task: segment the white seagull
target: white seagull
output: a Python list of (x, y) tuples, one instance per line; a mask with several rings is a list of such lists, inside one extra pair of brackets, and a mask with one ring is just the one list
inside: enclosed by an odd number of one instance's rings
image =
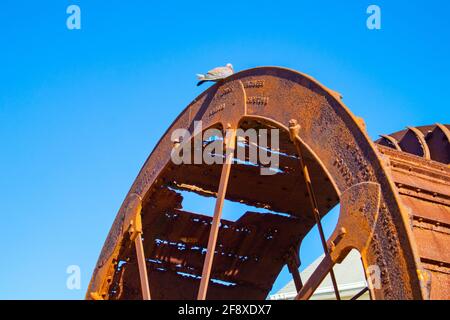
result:
[(196, 74), (199, 81), (196, 86), (199, 86), (205, 82), (210, 81), (216, 82), (229, 76), (233, 74), (234, 72), (233, 67), (231, 63), (229, 63), (224, 67), (217, 67), (207, 72), (207, 74)]

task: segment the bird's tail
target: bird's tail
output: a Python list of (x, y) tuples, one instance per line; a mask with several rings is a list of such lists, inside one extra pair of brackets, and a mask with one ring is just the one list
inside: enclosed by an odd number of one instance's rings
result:
[(203, 81), (201, 80), (205, 80), (205, 78), (206, 78), (204, 74), (198, 74), (196, 75), (198, 80)]

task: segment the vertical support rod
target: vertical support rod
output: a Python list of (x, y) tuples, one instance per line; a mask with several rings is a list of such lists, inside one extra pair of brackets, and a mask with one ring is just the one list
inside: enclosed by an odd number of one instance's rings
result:
[(297, 293), (298, 292), (302, 289), (303, 285), (303, 283), (301, 279), (301, 276), (298, 269), (300, 266), (300, 261), (298, 251), (295, 247), (291, 247), (286, 257), (288, 269), (292, 276), (296, 289)]
[(139, 270), (140, 280), (143, 299), (144, 300), (151, 300), (147, 271), (144, 252), (143, 247), (142, 241), (141, 234), (139, 233), (134, 242), (135, 242), (135, 246), (138, 264)]
[(302, 289), (303, 285), (300, 274), (298, 270), (298, 267), (295, 266), (290, 263), (288, 263), (288, 269), (289, 271), (292, 275), (296, 290), (298, 292)]
[[(329, 255), (329, 251), (323, 229), (320, 214), (318, 209), (318, 205), (313, 188), (308, 169), (306, 165), (303, 157), (302, 150), (300, 143), (298, 139), (298, 134), (300, 127), (296, 120), (291, 120), (289, 124), (291, 139), (294, 143), (296, 147), (299, 158), (300, 163), (305, 181), (308, 195), (313, 212), (316, 223), (318, 227), (319, 232), (323, 248), (326, 255)], [(337, 300), (341, 300), (338, 288), (337, 283), (333, 269), (331, 268), (329, 273), (331, 278), (336, 297)]]
[(236, 135), (236, 128), (229, 128), (228, 133), (227, 131), (225, 142), (226, 154), (225, 163), (223, 164), (220, 181), (211, 228), (209, 236), (207, 252), (203, 266), (202, 275), (197, 298), (199, 300), (205, 300), (208, 288), (216, 245), (217, 241), (223, 205), (228, 184), (232, 161), (234, 155)]
[(142, 294), (143, 300), (151, 300), (149, 285), (148, 277), (145, 259), (145, 255), (142, 240), (142, 232), (143, 234), (142, 225), (141, 212), (142, 208), (140, 196), (138, 205), (134, 209), (134, 218), (131, 222), (129, 231), (131, 240), (134, 241), (136, 254), (136, 258), (138, 263), (139, 274)]

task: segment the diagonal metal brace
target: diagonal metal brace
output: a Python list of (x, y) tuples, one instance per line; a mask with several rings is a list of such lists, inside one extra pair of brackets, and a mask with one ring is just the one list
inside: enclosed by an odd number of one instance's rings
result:
[[(297, 150), (301, 168), (303, 173), (312, 211), (317, 225), (320, 237), (325, 255), (328, 255), (329, 253), (321, 221), (320, 213), (318, 208), (318, 204), (313, 187), (308, 168), (305, 162), (302, 152), (302, 148), (299, 136), (300, 127), (301, 128), (296, 119), (291, 119), (289, 123), (289, 129), (290, 137), (291, 141), (295, 144)], [(335, 275), (332, 267), (329, 271), (333, 286), (335, 294), (337, 300), (340, 300), (340, 295)]]
[[(300, 291), (295, 299), (300, 300), (308, 300), (336, 263), (341, 263), (352, 249), (357, 249), (361, 254), (364, 260), (368, 248), (372, 239), (377, 221), (380, 203), (380, 187), (378, 183), (366, 182), (354, 185), (345, 191), (341, 196), (341, 208), (338, 223), (333, 233), (327, 242), (330, 253), (323, 258), (319, 265)], [(352, 233), (347, 233), (346, 230), (352, 230)]]

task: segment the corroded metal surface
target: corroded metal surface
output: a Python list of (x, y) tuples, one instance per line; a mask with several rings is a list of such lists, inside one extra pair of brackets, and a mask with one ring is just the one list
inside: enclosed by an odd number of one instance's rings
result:
[[(444, 126), (438, 126), (425, 136), (420, 129), (411, 128), (401, 137), (392, 134), (381, 140), (378, 146), (368, 139), (363, 123), (344, 106), (339, 95), (323, 86), (309, 76), (287, 69), (265, 67), (240, 72), (211, 87), (193, 101), (171, 125), (145, 163), (118, 213), (97, 264), (86, 297), (90, 299), (142, 299), (135, 247), (130, 237), (129, 227), (135, 217), (136, 208), (142, 206), (143, 252), (146, 258), (151, 297), (157, 299), (192, 299), (197, 296), (212, 220), (207, 212), (189, 212), (183, 209), (183, 192), (190, 192), (207, 197), (217, 197), (223, 181), (222, 165), (174, 165), (170, 158), (173, 143), (170, 138), (174, 129), (185, 128), (194, 134), (194, 121), (202, 120), (204, 128), (277, 128), (281, 130), (279, 147), (280, 169), (276, 175), (260, 176), (258, 166), (238, 163), (231, 165), (225, 199), (270, 211), (264, 214), (248, 211), (235, 221), (221, 220), (214, 256), (206, 299), (262, 299), (266, 297), (283, 265), (298, 262), (298, 251), (304, 237), (316, 223), (307, 190), (295, 143), (302, 145), (304, 161), (315, 190), (316, 209), (322, 217), (340, 201), (341, 211), (338, 227), (328, 241), (330, 252), (316, 276), (315, 281), (331, 270), (333, 264), (343, 260), (351, 247), (359, 249), (366, 267), (376, 265), (380, 268), (381, 286), (370, 290), (373, 299), (422, 299), (430, 297), (448, 298), (448, 279), (448, 251), (443, 246), (448, 240), (449, 168), (430, 159), (438, 159), (444, 163), (447, 155), (440, 148), (441, 138), (448, 137)], [(294, 136), (289, 134), (289, 124), (294, 120), (298, 127)], [(315, 288), (314, 278), (306, 283), (303, 292)], [(408, 150), (413, 156), (399, 150)]]
[(376, 141), (378, 144), (392, 148), (401, 151), (422, 157), (428, 160), (432, 160), (443, 163), (447, 165), (450, 164), (450, 125), (436, 124), (434, 125), (415, 127), (409, 127), (405, 130), (400, 131), (389, 135), (382, 135), (380, 139)]
[[(371, 250), (370, 244), (374, 234), (376, 232), (380, 201), (380, 185), (370, 182), (366, 182), (355, 185), (344, 192), (341, 197), (341, 212), (338, 223), (335, 230), (328, 241), (329, 253), (323, 259), (315, 271), (298, 294), (297, 299), (307, 299), (311, 297), (317, 287), (318, 287), (334, 264), (342, 262), (350, 251), (355, 248), (360, 252), (365, 265), (370, 265), (370, 261), (376, 260), (377, 251)], [(371, 289), (371, 296), (377, 296), (376, 289)]]
[(380, 146), (379, 150), (385, 156), (390, 168), (390, 174), (397, 188), (403, 206), (408, 210), (413, 236), (411, 241), (417, 245), (422, 266), (425, 270), (423, 277), (427, 284), (430, 299), (450, 299), (450, 251), (448, 247), (450, 242), (450, 167), (436, 161), (425, 160), (421, 157), (411, 155), (407, 153)]
[[(422, 265), (426, 272), (423, 276), (428, 283), (430, 299), (450, 299), (450, 251), (448, 247), (450, 240), (450, 125), (436, 124), (416, 128), (410, 127), (404, 130), (383, 137), (377, 141), (381, 153), (386, 156), (389, 163), (390, 174), (397, 188), (402, 203), (408, 210), (414, 236), (413, 240), (417, 246)], [(395, 147), (396, 143), (400, 148)]]

